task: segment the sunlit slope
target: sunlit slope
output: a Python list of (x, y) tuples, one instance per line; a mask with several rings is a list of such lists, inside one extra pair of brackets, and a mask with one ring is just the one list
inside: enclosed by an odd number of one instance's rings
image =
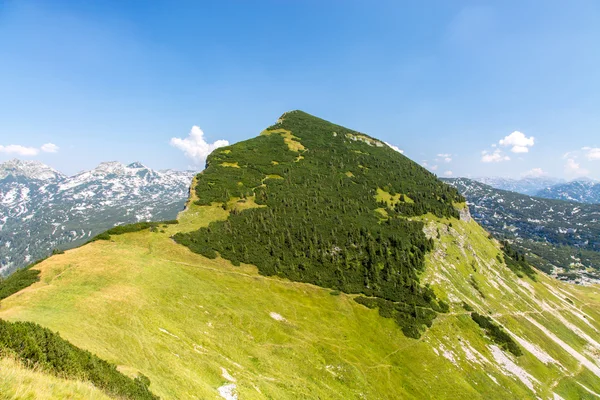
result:
[(61, 398), (88, 400), (99, 400), (110, 399), (103, 392), (95, 388), (90, 383), (61, 379), (39, 371), (28, 368), (11, 358), (2, 358), (0, 361), (0, 400), (34, 399), (47, 400)]
[[(151, 379), (150, 389), (161, 398), (238, 399), (286, 398), (339, 399), (458, 399), (595, 398), (593, 393), (600, 393), (600, 291), (594, 287), (577, 287), (557, 282), (538, 273), (536, 280), (518, 277), (504, 265), (498, 245), (473, 221), (439, 218), (428, 214), (411, 218), (423, 222), (425, 235), (433, 240), (432, 250), (425, 254), (425, 269), (421, 276), (421, 284), (429, 283), (439, 298), (450, 304), (450, 312), (438, 314), (419, 339), (407, 338), (394, 321), (354, 301), (354, 296), (308, 284), (258, 274), (257, 267), (244, 264), (236, 267), (223, 258), (209, 259), (175, 243), (170, 237), (178, 232), (188, 232), (260, 206), (251, 200), (240, 203), (234, 197), (224, 204), (196, 205), (193, 191), (187, 210), (179, 215), (180, 224), (111, 237), (110, 241), (98, 241), (50, 258), (35, 267), (41, 269), (41, 281), (1, 302), (0, 319), (33, 321), (57, 331), (74, 344), (120, 366), (119, 370), (134, 377), (139, 371)], [(471, 318), (463, 303), (481, 314), (489, 315), (511, 333), (524, 353), (519, 358), (500, 349)], [(376, 211), (382, 219), (390, 216), (384, 207)], [(392, 195), (382, 199), (389, 204), (401, 200)], [(291, 138), (284, 133), (279, 140), (288, 145)], [(373, 144), (361, 142), (367, 153)], [(7, 382), (11, 391), (19, 383)]]

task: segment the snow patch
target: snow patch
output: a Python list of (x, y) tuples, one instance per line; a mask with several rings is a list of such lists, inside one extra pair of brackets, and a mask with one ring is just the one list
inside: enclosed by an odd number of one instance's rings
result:
[(498, 385), (500, 385), (498, 381), (495, 377), (488, 373), (486, 373), (488, 377)]
[(458, 366), (458, 363), (456, 359), (456, 355), (450, 350), (446, 349), (444, 345), (442, 344), (440, 344), (439, 348), (442, 353), (442, 356), (447, 359), (451, 362), (456, 366)]
[(238, 396), (235, 384), (231, 383), (232, 384), (227, 384), (222, 386), (218, 388), (218, 392), (221, 397), (227, 400), (238, 400)]
[(578, 382), (577, 382), (582, 388), (591, 394), (599, 398), (600, 398), (600, 394), (597, 393), (588, 388), (582, 384)]
[(504, 327), (505, 330), (524, 348), (533, 355), (540, 361), (545, 364), (553, 363), (559, 365), (561, 364), (537, 346), (518, 336), (508, 329), (509, 328)]
[(462, 349), (465, 354), (466, 359), (471, 362), (481, 365), (485, 363), (489, 363), (488, 359), (480, 353), (467, 342), (463, 340), (461, 343)]
[(512, 361), (498, 346), (492, 345), (487, 347), (489, 347), (496, 362), (501, 366), (501, 370), (507, 375), (511, 375), (517, 378), (526, 386), (535, 393), (534, 382), (539, 384), (538, 380)]
[(179, 337), (171, 333), (165, 329), (163, 328), (159, 328), (159, 331), (172, 337), (179, 339)]
[(534, 319), (528, 316), (524, 316), (524, 318), (534, 325), (553, 341), (557, 344), (597, 376), (600, 377), (600, 368), (590, 361), (585, 357), (559, 338), (553, 333)]
[(223, 378), (230, 382), (236, 382), (236, 379), (223, 367), (221, 367), (221, 374)]
[(269, 316), (275, 320), (280, 321), (286, 321), (286, 319), (282, 316), (279, 314), (274, 312), (270, 312)]

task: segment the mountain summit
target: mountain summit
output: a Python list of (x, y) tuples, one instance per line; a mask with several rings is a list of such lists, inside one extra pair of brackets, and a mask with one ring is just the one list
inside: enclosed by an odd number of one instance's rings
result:
[[(287, 113), (259, 136), (215, 151), (208, 157), (207, 169), (194, 177), (186, 209), (178, 215), (178, 223), (142, 223), (114, 228), (93, 238), (84, 246), (55, 255), (25, 271), (39, 276), (39, 281), (1, 301), (0, 318), (11, 322), (31, 321), (53, 330), (81, 349), (89, 350), (161, 398), (288, 399), (579, 399), (600, 392), (600, 340), (600, 290), (595, 286), (574, 286), (559, 282), (534, 269), (517, 250), (493, 240), (469, 215), (463, 197), (420, 166), (374, 138), (298, 111)], [(53, 370), (41, 369), (25, 384), (8, 383), (7, 390), (22, 393), (35, 387), (57, 387), (48, 376)], [(1, 365), (0, 378), (26, 368), (29, 354), (21, 354), (20, 365)], [(72, 398), (79, 375), (62, 375), (61, 390)]]
[(65, 176), (61, 173), (50, 167), (38, 161), (30, 161), (13, 159), (0, 164), (0, 179), (3, 179), (9, 176), (16, 178), (20, 177), (28, 179), (32, 179), (42, 181), (62, 180)]

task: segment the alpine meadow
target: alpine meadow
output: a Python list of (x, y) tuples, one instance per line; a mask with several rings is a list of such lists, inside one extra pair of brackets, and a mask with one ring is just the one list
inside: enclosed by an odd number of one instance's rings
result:
[(553, 279), (508, 241), (499, 242), (471, 218), (465, 199), (458, 191), (381, 140), (298, 111), (290, 111), (253, 139), (214, 149), (208, 157), (206, 169), (193, 178), (186, 207), (174, 221), (140, 223), (112, 228), (77, 248), (58, 252), (0, 281), (0, 398), (137, 399), (523, 399), (596, 399), (600, 391), (600, 290), (597, 285), (579, 286)]

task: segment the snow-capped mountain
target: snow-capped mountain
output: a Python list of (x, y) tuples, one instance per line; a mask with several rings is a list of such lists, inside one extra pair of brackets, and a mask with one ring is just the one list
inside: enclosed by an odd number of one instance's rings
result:
[(514, 240), (514, 245), (534, 257), (534, 264), (549, 273), (558, 272), (568, 273), (567, 277), (571, 280), (593, 279), (600, 282), (600, 205), (576, 203), (530, 196), (514, 192), (497, 189), (474, 180), (464, 178), (442, 179), (458, 189), (466, 198), (472, 217), (496, 237)]
[(117, 162), (106, 162), (91, 170), (69, 177), (39, 162), (13, 160), (0, 164), (0, 273), (4, 274), (50, 254), (55, 247), (62, 249), (78, 245), (114, 225), (141, 221), (174, 219), (187, 200), (193, 171), (155, 171), (137, 162), (127, 165)]
[(27, 161), (14, 159), (0, 164), (0, 179), (4, 179), (11, 175), (15, 179), (21, 178), (39, 181), (45, 181), (60, 180), (65, 178), (64, 175), (52, 168), (40, 162), (34, 161)]
[(564, 180), (548, 177), (527, 177), (520, 179), (515, 179), (496, 177), (478, 177), (472, 179), (474, 180), (483, 183), (497, 189), (506, 190), (528, 195), (534, 195), (542, 190), (564, 182)]
[(594, 204), (600, 203), (600, 182), (588, 179), (581, 179), (566, 183), (554, 185), (554, 186), (546, 188), (537, 192), (536, 196), (547, 198)]

